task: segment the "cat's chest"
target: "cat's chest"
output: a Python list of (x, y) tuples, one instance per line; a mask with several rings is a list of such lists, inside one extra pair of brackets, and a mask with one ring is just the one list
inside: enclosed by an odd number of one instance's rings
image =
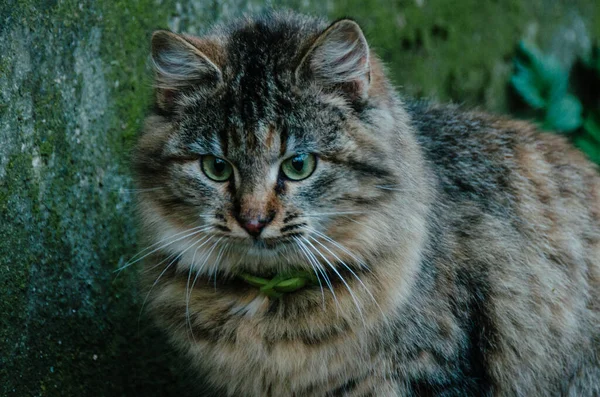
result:
[(246, 321), (239, 321), (234, 332), (228, 338), (217, 341), (197, 341), (188, 347), (194, 361), (208, 376), (212, 383), (224, 388), (236, 395), (236, 391), (244, 391), (245, 395), (266, 395), (267, 390), (274, 395), (288, 395), (293, 389), (300, 395), (319, 395), (336, 388), (351, 376), (363, 377), (366, 369), (373, 371), (377, 359), (370, 355), (359, 335), (353, 332), (332, 334), (326, 339), (319, 340), (297, 337), (286, 338), (269, 336), (265, 329), (253, 322), (249, 313)]

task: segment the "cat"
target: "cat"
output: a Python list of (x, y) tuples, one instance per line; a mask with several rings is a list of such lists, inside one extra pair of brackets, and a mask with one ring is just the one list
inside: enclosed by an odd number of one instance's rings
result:
[(289, 12), (275, 11), (218, 25), (201, 38), (158, 30), (152, 37), (152, 61), (155, 77), (154, 110), (147, 118), (133, 156), (141, 230), (151, 245), (135, 258), (144, 262), (147, 309), (175, 346), (186, 355), (197, 377), (219, 396), (600, 396), (600, 180), (597, 168), (562, 137), (538, 132), (532, 124), (464, 109), (401, 99), (355, 20), (343, 19), (333, 22)]

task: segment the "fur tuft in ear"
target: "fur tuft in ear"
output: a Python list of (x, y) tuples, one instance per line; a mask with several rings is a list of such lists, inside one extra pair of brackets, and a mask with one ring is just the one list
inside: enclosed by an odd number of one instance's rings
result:
[(365, 99), (368, 94), (370, 79), (370, 71), (369, 48), (363, 33), (358, 24), (354, 21), (345, 19), (334, 23), (319, 36), (303, 58), (296, 71), (296, 82), (304, 82), (312, 80), (328, 88), (341, 88), (354, 99)]
[(154, 32), (152, 39), (152, 62), (155, 73), (155, 86), (157, 90), (157, 98), (159, 106), (164, 109), (171, 107), (175, 98), (180, 92), (192, 87), (202, 90), (209, 91), (214, 90), (222, 81), (222, 75), (219, 67), (195, 45), (181, 36), (171, 32), (162, 30)]

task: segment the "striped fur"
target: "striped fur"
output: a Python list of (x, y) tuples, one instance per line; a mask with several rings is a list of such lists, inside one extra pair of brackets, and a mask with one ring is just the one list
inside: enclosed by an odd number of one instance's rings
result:
[[(147, 308), (217, 396), (600, 396), (600, 296), (600, 180), (596, 168), (560, 137), (540, 134), (529, 124), (460, 109), (400, 101), (355, 22), (344, 20), (334, 24), (290, 13), (272, 13), (216, 27), (202, 39), (157, 32), (154, 47), (157, 77), (156, 110), (147, 119), (133, 158), (139, 190), (139, 214), (149, 247), (135, 259), (144, 257)], [(305, 269), (316, 272), (321, 284), (271, 300), (235, 278), (240, 271), (269, 276), (289, 269)], [(296, 153), (316, 153), (318, 160), (314, 174), (301, 182), (286, 180), (280, 172), (280, 162)], [(201, 172), (199, 158), (207, 153), (229, 160), (235, 169), (232, 181), (214, 183)], [(259, 239), (249, 236), (237, 220), (241, 214), (270, 218)]]

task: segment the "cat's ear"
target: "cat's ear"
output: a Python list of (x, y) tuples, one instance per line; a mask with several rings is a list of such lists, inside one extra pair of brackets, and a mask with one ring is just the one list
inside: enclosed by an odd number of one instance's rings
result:
[(158, 105), (166, 110), (170, 108), (179, 94), (190, 88), (194, 88), (206, 91), (213, 90), (222, 83), (222, 75), (221, 70), (213, 60), (200, 48), (201, 40), (193, 38), (187, 38), (168, 31), (160, 30), (153, 33), (151, 42), (152, 52), (152, 63), (155, 74), (155, 83)]
[(302, 59), (295, 73), (296, 83), (313, 81), (328, 88), (340, 88), (354, 99), (363, 99), (367, 98), (370, 81), (370, 70), (369, 47), (362, 30), (355, 21), (344, 19), (334, 23), (317, 38)]

